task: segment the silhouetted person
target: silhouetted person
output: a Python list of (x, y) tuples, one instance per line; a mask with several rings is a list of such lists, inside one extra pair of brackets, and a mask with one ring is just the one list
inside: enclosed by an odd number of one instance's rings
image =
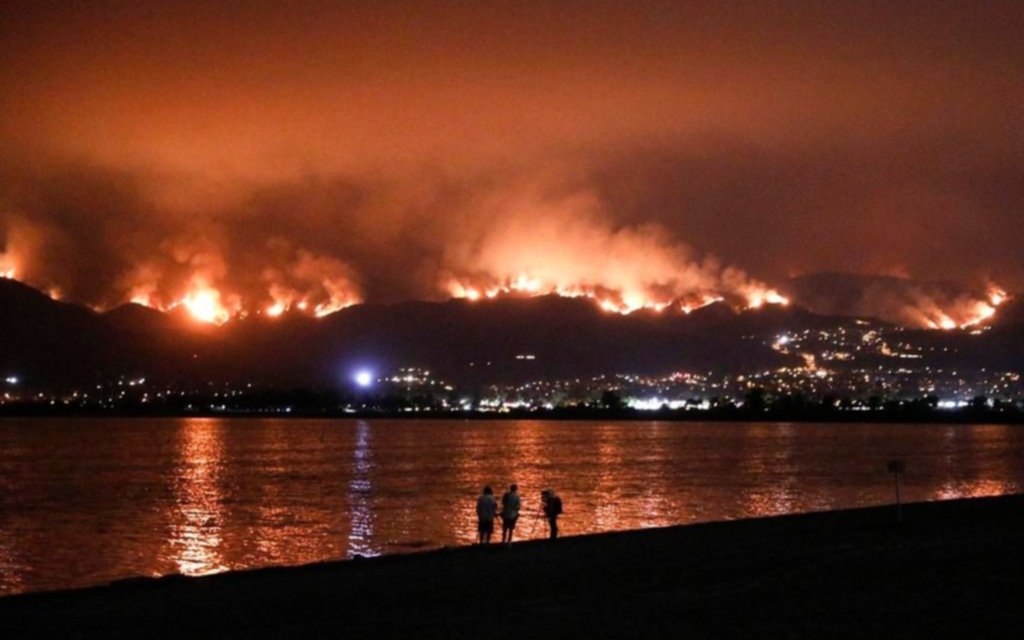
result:
[(506, 544), (511, 543), (521, 507), (521, 501), (516, 484), (512, 484), (507, 492), (501, 498), (502, 507), (501, 517), (502, 521), (502, 542)]
[(496, 516), (497, 505), (491, 486), (485, 486), (481, 495), (478, 499), (476, 508), (478, 517), (478, 544), (489, 544), (493, 532), (494, 520)]
[(555, 539), (558, 535), (558, 526), (557, 519), (562, 513), (562, 501), (560, 497), (556, 495), (554, 491), (549, 488), (541, 492), (541, 504), (544, 515), (548, 522), (549, 526), (549, 539)]

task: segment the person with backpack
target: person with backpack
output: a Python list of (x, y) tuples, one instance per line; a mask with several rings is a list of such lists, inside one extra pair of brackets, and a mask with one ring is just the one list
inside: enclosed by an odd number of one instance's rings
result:
[(541, 492), (541, 504), (544, 515), (548, 522), (549, 526), (549, 539), (556, 539), (558, 535), (558, 518), (562, 513), (562, 501), (560, 497), (556, 495), (554, 491), (550, 489), (546, 489)]
[(478, 519), (478, 544), (489, 544), (493, 533), (494, 521), (496, 515), (497, 505), (491, 486), (484, 486), (482, 493), (478, 498), (476, 508)]
[(502, 509), (501, 513), (502, 525), (502, 543), (507, 544), (511, 544), (515, 527), (518, 519), (521, 507), (521, 501), (516, 484), (511, 484), (508, 491), (501, 498)]

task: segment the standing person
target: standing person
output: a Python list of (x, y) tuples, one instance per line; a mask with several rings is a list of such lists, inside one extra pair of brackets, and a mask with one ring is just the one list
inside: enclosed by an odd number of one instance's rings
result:
[(560, 497), (556, 495), (554, 491), (550, 489), (545, 489), (541, 494), (541, 504), (544, 515), (548, 522), (549, 526), (549, 539), (556, 539), (558, 535), (558, 526), (557, 519), (562, 513), (562, 501)]
[(521, 501), (516, 484), (511, 484), (508, 491), (502, 497), (502, 510), (501, 514), (502, 522), (502, 543), (509, 544), (512, 542), (513, 534), (519, 515), (521, 507)]
[(485, 486), (481, 495), (479, 496), (476, 507), (478, 519), (478, 544), (489, 544), (493, 533), (494, 521), (496, 515), (497, 505), (491, 486)]

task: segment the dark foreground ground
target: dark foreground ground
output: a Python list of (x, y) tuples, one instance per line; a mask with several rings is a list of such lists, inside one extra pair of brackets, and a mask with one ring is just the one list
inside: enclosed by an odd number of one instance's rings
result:
[(912, 505), (904, 510), (904, 524), (897, 527), (893, 508), (868, 509), (591, 536), (490, 548), (470, 548), (292, 568), (250, 571), (193, 579), (177, 577), (74, 591), (0, 598), (0, 637), (193, 638), (529, 638), (758, 637), (781, 638), (889, 637), (1024, 638), (1024, 495), (999, 498)]

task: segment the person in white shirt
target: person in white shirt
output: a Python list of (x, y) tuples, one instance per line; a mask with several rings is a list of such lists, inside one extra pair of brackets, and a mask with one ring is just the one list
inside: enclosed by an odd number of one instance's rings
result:
[(497, 505), (491, 486), (485, 486), (482, 493), (477, 500), (478, 532), (478, 544), (489, 544), (493, 533), (494, 521), (497, 511)]
[(521, 501), (516, 484), (511, 484), (507, 492), (502, 497), (502, 510), (501, 514), (502, 522), (502, 542), (509, 545), (512, 542), (513, 534), (519, 515), (521, 507)]

